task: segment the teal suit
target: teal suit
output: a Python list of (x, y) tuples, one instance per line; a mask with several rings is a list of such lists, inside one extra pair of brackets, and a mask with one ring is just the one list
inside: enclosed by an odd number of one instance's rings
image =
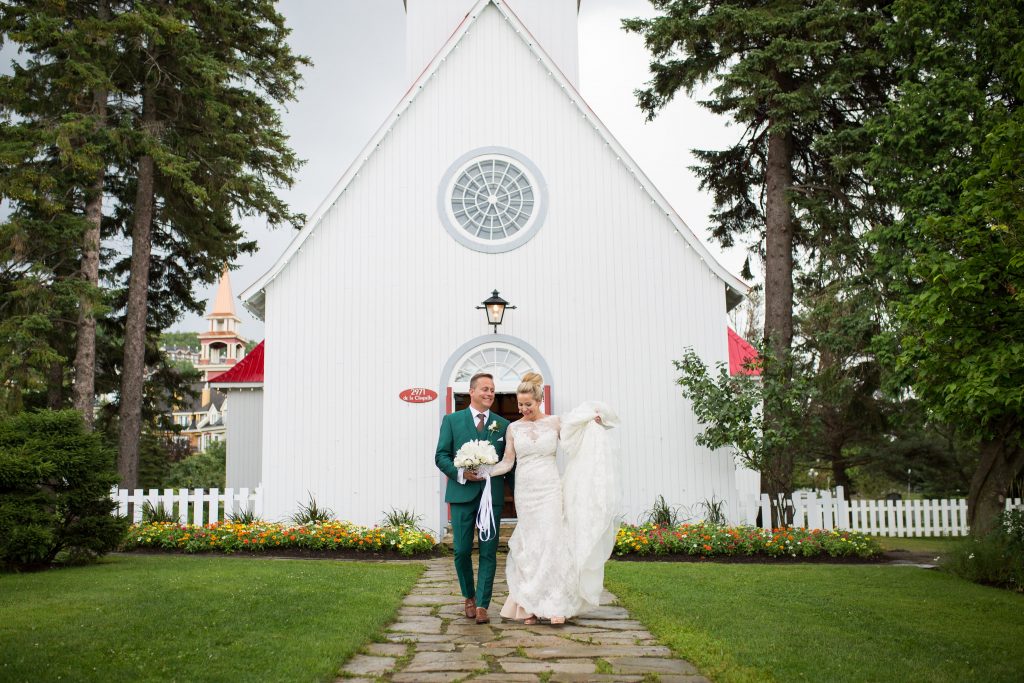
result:
[[(498, 536), (496, 532), (489, 541), (480, 543), (479, 577), (475, 590), (471, 559), (474, 528), (478, 507), (484, 488), (484, 481), (468, 481), (464, 484), (458, 484), (458, 469), (454, 464), (454, 457), (460, 447), (470, 440), (487, 440), (493, 444), (500, 460), (505, 450), (504, 438), (509, 421), (491, 412), (483, 432), (477, 432), (471, 409), (467, 408), (447, 415), (442, 420), (435, 456), (435, 464), (448, 478), (444, 500), (450, 504), (454, 547), (454, 562), (464, 598), (475, 598), (478, 607), (489, 608), (496, 567)], [(500, 522), (500, 517), (504, 499), (504, 475), (491, 478), (491, 493), (496, 525)], [(498, 425), (494, 432), (488, 429), (493, 422)]]

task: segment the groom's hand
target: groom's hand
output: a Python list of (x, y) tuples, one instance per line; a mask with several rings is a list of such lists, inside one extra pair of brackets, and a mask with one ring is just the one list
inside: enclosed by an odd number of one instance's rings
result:
[(481, 481), (485, 478), (477, 475), (475, 471), (466, 469), (464, 472), (464, 478), (468, 481)]

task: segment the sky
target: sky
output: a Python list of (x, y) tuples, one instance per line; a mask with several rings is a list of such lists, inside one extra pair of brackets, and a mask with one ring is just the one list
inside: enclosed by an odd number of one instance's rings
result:
[[(292, 31), (289, 41), (294, 51), (312, 58), (313, 66), (303, 70), (303, 89), (283, 113), (283, 125), (299, 158), (306, 160), (293, 187), (279, 191), (294, 210), (311, 215), (407, 90), (405, 55), (405, 15), (402, 0), (282, 0), (278, 5)], [(649, 124), (636, 104), (633, 92), (649, 79), (649, 57), (639, 36), (622, 31), (621, 18), (654, 15), (648, 0), (582, 0), (579, 19), (580, 89), (585, 100), (645, 172), (688, 225), (727, 269), (738, 274), (745, 256), (741, 248), (725, 251), (708, 239), (707, 216), (712, 209), (711, 197), (698, 189), (698, 181), (688, 167), (694, 163), (690, 148), (718, 149), (728, 145), (740, 132), (681, 93)], [(258, 253), (244, 256), (232, 266), (231, 279), (235, 297), (270, 269), (296, 233), (291, 228), (267, 229), (264, 221), (250, 218), (243, 223), (249, 238), (258, 242)], [(243, 337), (261, 340), (264, 325), (235, 300)], [(181, 331), (201, 331), (208, 326), (203, 317), (189, 314), (172, 328)], [(217, 284), (197, 292), (201, 298), (212, 302)]]

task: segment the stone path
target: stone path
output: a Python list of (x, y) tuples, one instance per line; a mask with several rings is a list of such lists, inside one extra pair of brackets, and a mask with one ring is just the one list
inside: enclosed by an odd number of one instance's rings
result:
[(460, 681), (487, 683), (617, 681), (660, 681), (664, 683), (708, 683), (691, 664), (674, 656), (622, 607), (615, 605), (616, 597), (605, 590), (599, 609), (575, 618), (563, 626), (538, 625), (527, 626), (519, 622), (503, 621), (498, 613), (508, 591), (504, 579), (504, 555), (499, 555), (497, 576), (490, 610), (491, 624), (479, 625), (465, 618), (452, 559), (448, 558), (429, 560), (427, 570), (404, 601), (397, 622), (388, 627), (385, 643), (373, 643), (343, 666), (339, 682), (449, 683)]

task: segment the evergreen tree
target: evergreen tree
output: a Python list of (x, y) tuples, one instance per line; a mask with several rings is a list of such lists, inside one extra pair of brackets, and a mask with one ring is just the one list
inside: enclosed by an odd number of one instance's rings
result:
[[(789, 384), (793, 371), (794, 251), (821, 233), (849, 232), (853, 224), (864, 219), (866, 185), (846, 157), (866, 140), (862, 123), (886, 95), (881, 30), (887, 20), (887, 0), (825, 0), (763, 3), (750, 0), (650, 0), (660, 14), (656, 18), (624, 20), (625, 29), (641, 34), (654, 58), (650, 66), (653, 76), (646, 89), (637, 91), (639, 105), (651, 118), (681, 90), (691, 95), (698, 86), (712, 84), (711, 98), (701, 104), (715, 113), (727, 115), (744, 130), (739, 140), (727, 150), (693, 150), (701, 163), (695, 169), (703, 188), (712, 191), (717, 209), (711, 216), (713, 236), (727, 247), (740, 238), (753, 238), (752, 247), (764, 260), (765, 289), (764, 343), (768, 353), (764, 381)], [(767, 479), (772, 497), (792, 490), (793, 450), (777, 444), (767, 457), (778, 476)], [(770, 397), (790, 395), (785, 388), (765, 393), (764, 430), (783, 433), (785, 404), (774, 405)]]
[[(134, 162), (119, 185), (121, 205), (131, 208), (115, 216), (122, 232), (132, 238), (132, 257), (117, 269), (128, 274), (123, 326), (125, 349), (120, 396), (119, 437), (119, 472), (126, 486), (136, 481), (147, 340), (168, 325), (149, 325), (155, 304), (178, 302), (193, 310), (202, 308), (191, 296), (193, 281), (214, 282), (224, 265), (255, 245), (241, 242), (240, 215), (263, 214), (271, 226), (301, 222), (274, 193), (276, 187), (288, 185), (299, 163), (289, 148), (276, 107), (294, 98), (304, 58), (294, 55), (286, 41), (288, 31), (272, 0), (191, 0), (173, 3), (156, 0), (134, 4), (137, 32), (127, 42), (135, 83), (134, 131), (126, 145)], [(149, 299), (153, 276), (170, 296), (166, 299)], [(169, 317), (182, 309), (161, 312), (157, 306), (156, 316)]]

